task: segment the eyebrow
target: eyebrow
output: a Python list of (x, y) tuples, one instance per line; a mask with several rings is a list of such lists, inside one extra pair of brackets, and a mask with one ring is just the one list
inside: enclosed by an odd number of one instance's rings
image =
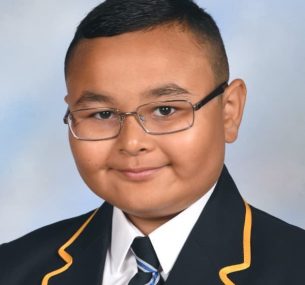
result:
[(76, 106), (80, 105), (84, 105), (87, 103), (93, 102), (94, 103), (114, 103), (114, 100), (109, 96), (103, 94), (99, 94), (94, 92), (88, 91), (83, 91), (81, 97), (76, 101), (74, 105)]
[(154, 88), (144, 93), (148, 96), (156, 97), (169, 96), (174, 96), (184, 94), (190, 94), (190, 92), (188, 90), (181, 87), (174, 83), (170, 83), (156, 88)]

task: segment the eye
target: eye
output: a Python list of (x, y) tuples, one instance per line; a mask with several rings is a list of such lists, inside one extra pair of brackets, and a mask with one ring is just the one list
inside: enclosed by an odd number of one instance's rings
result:
[(168, 116), (172, 114), (176, 111), (176, 108), (175, 108), (171, 106), (158, 106), (160, 107), (156, 107), (154, 113), (156, 114), (154, 115), (161, 116)]
[(93, 117), (100, 120), (106, 120), (113, 119), (115, 115), (115, 113), (113, 111), (109, 110), (105, 110), (92, 114)]

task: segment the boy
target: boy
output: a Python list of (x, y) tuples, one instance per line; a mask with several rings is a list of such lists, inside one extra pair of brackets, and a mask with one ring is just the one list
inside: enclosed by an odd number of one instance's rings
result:
[(65, 99), (69, 107), (64, 119), (70, 130), (70, 144), (79, 172), (89, 188), (106, 201), (99, 209), (91, 213), (42, 228), (18, 240), (0, 247), (0, 284), (65, 284), (143, 284), (301, 284), (303, 279), (301, 273), (305, 263), (305, 234), (303, 230), (287, 224), (248, 205), (241, 197), (224, 164), (225, 143), (232, 143), (237, 137), (247, 91), (244, 82), (239, 79), (229, 82), (229, 66), (221, 37), (213, 19), (190, 0), (130, 0), (126, 1), (108, 0), (94, 9), (80, 24), (66, 55), (65, 70), (68, 94)]

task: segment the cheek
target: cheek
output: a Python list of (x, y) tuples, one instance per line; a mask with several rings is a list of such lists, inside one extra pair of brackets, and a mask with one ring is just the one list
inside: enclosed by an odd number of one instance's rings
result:
[(70, 144), (73, 156), (78, 169), (82, 177), (87, 181), (86, 177), (102, 170), (105, 168), (109, 156), (110, 150), (110, 145), (104, 142), (103, 143), (102, 147), (100, 142), (80, 141), (70, 137), (69, 140), (70, 140)]
[(206, 169), (217, 163), (220, 163), (219, 160), (223, 160), (224, 154), (224, 135), (222, 129), (222, 125), (213, 124), (212, 126), (208, 125), (202, 125), (196, 124), (190, 129), (184, 132), (182, 132), (171, 138), (173, 141), (165, 144), (171, 146), (166, 151), (172, 157), (173, 164), (177, 166), (177, 171), (181, 171), (181, 175), (189, 175), (195, 170), (200, 171), (199, 167)]
[(224, 163), (224, 154), (225, 146), (222, 120), (215, 118), (209, 122), (197, 119), (196, 124), (190, 129), (184, 132), (179, 133), (167, 138), (168, 142), (162, 145), (171, 146), (164, 150), (170, 157), (173, 166), (173, 170), (177, 179), (175, 184), (180, 183), (185, 192), (192, 193), (194, 198), (199, 197), (211, 188), (218, 178)]

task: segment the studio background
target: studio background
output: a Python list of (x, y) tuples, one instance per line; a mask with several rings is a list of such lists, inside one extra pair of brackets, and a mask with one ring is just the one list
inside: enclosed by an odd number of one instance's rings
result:
[[(79, 176), (70, 153), (67, 136), (67, 126), (61, 121), (67, 107), (63, 100), (66, 92), (63, 71), (64, 56), (78, 23), (90, 10), (100, 2), (96, 0), (43, 0), (11, 0), (0, 2), (0, 203), (0, 243), (14, 239), (41, 226), (86, 212), (100, 205), (102, 201), (89, 191)], [(217, 0), (196, 1), (213, 16), (221, 29), (228, 55), (231, 69), (231, 79), (239, 77), (246, 81), (248, 89), (247, 105), (238, 141), (227, 147), (226, 163), (240, 191), (248, 202), (295, 225), (305, 228), (305, 35), (304, 13), (305, 9), (305, 2), (301, 0), (284, 1), (274, 0), (267, 1), (263, 0), (250, 1), (238, 0), (223, 1)]]

